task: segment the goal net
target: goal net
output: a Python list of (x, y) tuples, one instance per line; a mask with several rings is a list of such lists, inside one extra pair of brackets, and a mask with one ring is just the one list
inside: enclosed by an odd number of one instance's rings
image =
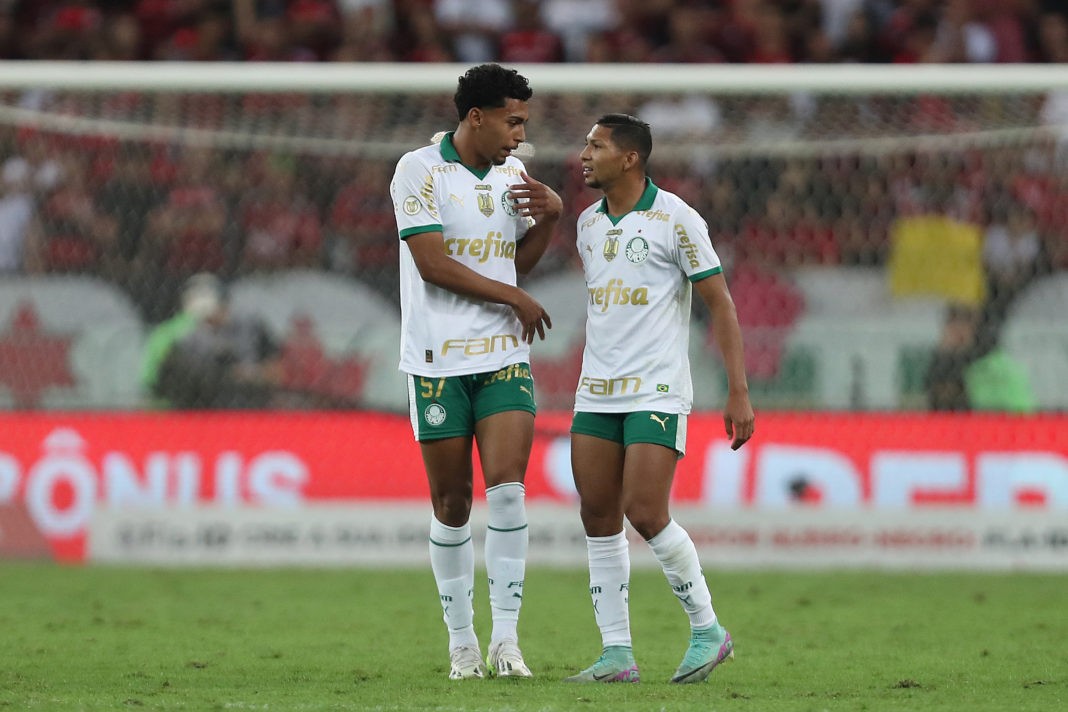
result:
[[(520, 68), (535, 89), (528, 131), (530, 173), (562, 194), (566, 214), (547, 256), (522, 285), (547, 306), (555, 328), (532, 356), (542, 408), (569, 410), (581, 360), (585, 290), (573, 243), (575, 216), (598, 196), (581, 182), (577, 157), (592, 123), (604, 112), (627, 112), (649, 121), (655, 134), (650, 176), (659, 187), (679, 194), (704, 215), (725, 268), (745, 334), (751, 391), (758, 409), (897, 410), (927, 409), (1062, 410), (1068, 407), (1068, 234), (1068, 74), (1052, 67), (685, 67), (533, 65)], [(460, 65), (147, 65), (35, 63), (0, 73), (0, 408), (138, 409), (185, 397), (189, 407), (365, 408), (404, 412), (406, 389), (397, 371), (397, 236), (387, 187), (398, 156), (457, 124), (451, 100)], [(225, 389), (212, 379), (174, 392), (151, 390), (170, 370), (149, 357), (160, 326), (189, 306), (191, 276), (206, 272), (220, 277), (234, 312), (256, 316), (264, 329), (243, 334), (247, 352), (229, 358), (271, 357), (270, 388)], [(706, 316), (698, 304), (690, 335), (697, 410), (719, 409), (726, 384)], [(198, 296), (208, 299), (214, 285), (201, 281)]]

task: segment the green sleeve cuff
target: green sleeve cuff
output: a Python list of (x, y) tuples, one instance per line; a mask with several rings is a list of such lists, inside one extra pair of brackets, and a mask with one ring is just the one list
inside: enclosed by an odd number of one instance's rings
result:
[(421, 226), (411, 227), (400, 231), (399, 235), (402, 240), (414, 235), (432, 232), (443, 232), (443, 226), (440, 224), (432, 224)]
[(718, 266), (708, 270), (702, 271), (689, 276), (688, 278), (691, 283), (697, 282), (706, 278), (722, 272), (722, 266)]

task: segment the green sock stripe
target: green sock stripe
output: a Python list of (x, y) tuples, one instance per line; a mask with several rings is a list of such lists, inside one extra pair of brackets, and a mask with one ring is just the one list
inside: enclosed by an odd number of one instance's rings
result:
[(461, 546), (471, 541), (471, 537), (470, 536), (462, 542), (454, 543), (445, 543), (436, 541), (432, 538), (430, 539), (430, 543), (437, 546), (446, 547), (454, 547)]
[(524, 525), (518, 527), (510, 528), (498, 528), (491, 526), (486, 527), (490, 530), (498, 532), (502, 532), (506, 533), (509, 532), (520, 531), (528, 528), (528, 525), (524, 524)]

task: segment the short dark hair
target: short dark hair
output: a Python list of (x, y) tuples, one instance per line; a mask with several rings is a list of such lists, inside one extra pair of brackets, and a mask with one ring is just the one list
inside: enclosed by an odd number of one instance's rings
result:
[(612, 142), (626, 151), (633, 150), (637, 152), (642, 165), (646, 165), (651, 154), (652, 148), (651, 130), (649, 124), (635, 116), (619, 113), (609, 113), (598, 119), (595, 124), (610, 129)]
[(532, 97), (533, 93), (526, 78), (513, 69), (507, 69), (495, 63), (487, 63), (470, 68), (459, 79), (454, 99), (459, 119), (463, 120), (472, 108), (502, 108), (509, 98), (526, 101)]

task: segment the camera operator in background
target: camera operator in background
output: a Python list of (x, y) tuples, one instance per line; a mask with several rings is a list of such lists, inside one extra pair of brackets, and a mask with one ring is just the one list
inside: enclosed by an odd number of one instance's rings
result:
[(281, 382), (282, 372), (278, 346), (262, 321), (254, 317), (235, 313), (231, 308), (225, 286), (213, 274), (201, 273), (190, 278), (183, 291), (180, 312), (157, 327), (149, 336), (142, 371), (141, 385), (160, 407), (179, 409), (253, 409), (270, 407)]

